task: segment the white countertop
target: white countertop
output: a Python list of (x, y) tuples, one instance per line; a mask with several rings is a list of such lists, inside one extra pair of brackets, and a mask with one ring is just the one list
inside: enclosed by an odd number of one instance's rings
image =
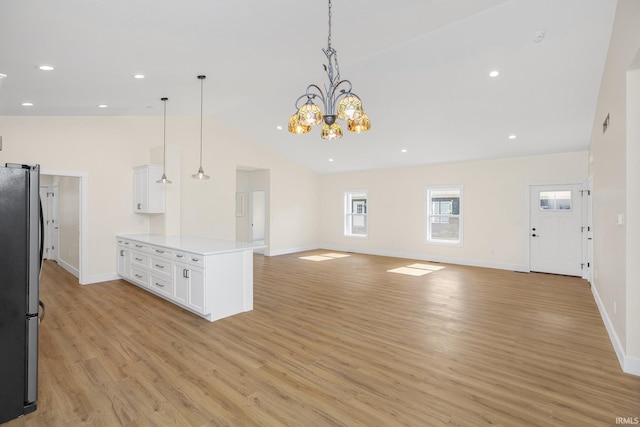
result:
[(250, 250), (263, 248), (267, 245), (235, 241), (224, 240), (205, 237), (182, 235), (135, 234), (119, 234), (115, 237), (127, 239), (177, 250), (196, 253), (202, 255), (210, 255)]

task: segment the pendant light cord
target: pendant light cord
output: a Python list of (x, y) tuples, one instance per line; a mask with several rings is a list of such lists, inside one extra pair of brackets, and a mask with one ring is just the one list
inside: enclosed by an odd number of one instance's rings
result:
[(162, 98), (163, 104), (164, 102), (163, 123), (163, 173), (166, 173), (166, 106), (168, 98)]
[(203, 86), (204, 80), (207, 76), (198, 76), (198, 77), (201, 81), (201, 106), (200, 104), (201, 109), (200, 114), (201, 112), (200, 131), (200, 167), (202, 170), (202, 166), (203, 144)]

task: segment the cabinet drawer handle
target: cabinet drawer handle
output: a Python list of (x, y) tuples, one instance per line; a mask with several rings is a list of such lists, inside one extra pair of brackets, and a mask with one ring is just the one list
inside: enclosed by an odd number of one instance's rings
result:
[(120, 256), (124, 256), (124, 250), (120, 250)]
[(182, 255), (178, 254), (174, 255), (178, 258), (182, 258), (184, 256)]
[(155, 251), (158, 253), (165, 253), (165, 251), (156, 249)]
[(140, 261), (142, 261), (144, 259), (136, 257), (135, 260)]
[(155, 264), (155, 267), (163, 269), (165, 266), (157, 264)]
[(189, 270), (187, 269), (183, 269), (183, 277), (185, 278), (189, 278)]
[(163, 287), (166, 285), (162, 284), (161, 284), (157, 282), (155, 282), (155, 285), (159, 287)]
[(142, 279), (140, 278), (144, 277), (138, 274), (135, 274), (136, 277)]
[(140, 248), (144, 247), (142, 246), (144, 245), (137, 245), (136, 243), (135, 247)]
[(192, 258), (190, 259), (194, 262), (198, 262), (200, 260), (197, 258)]

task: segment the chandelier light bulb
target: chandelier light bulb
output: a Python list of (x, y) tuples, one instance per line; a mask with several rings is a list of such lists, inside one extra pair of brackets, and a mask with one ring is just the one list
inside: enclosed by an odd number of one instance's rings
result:
[(360, 99), (352, 95), (348, 95), (341, 100), (338, 106), (338, 117), (343, 120), (358, 120), (363, 114), (363, 107)]
[(295, 112), (290, 118), (288, 122), (288, 132), (295, 134), (302, 134), (310, 132), (312, 126), (301, 123), (299, 119), (299, 113)]
[(348, 120), (348, 125), (347, 129), (352, 132), (359, 133), (370, 130), (371, 124), (367, 114), (363, 114), (359, 119), (355, 120)]
[(325, 124), (322, 129), (321, 138), (327, 140), (333, 140), (337, 139), (342, 138), (343, 134), (340, 126), (338, 123), (334, 123), (331, 125)]
[(309, 101), (301, 107), (298, 112), (299, 118), (299, 122), (305, 125), (313, 126), (322, 123), (323, 119), (322, 116), (322, 112), (318, 106), (314, 104), (311, 100), (307, 100)]

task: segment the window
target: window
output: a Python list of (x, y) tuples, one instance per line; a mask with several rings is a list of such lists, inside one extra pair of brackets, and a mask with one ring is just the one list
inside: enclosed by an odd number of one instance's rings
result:
[(462, 245), (462, 186), (456, 186), (454, 187), (428, 187), (426, 190), (426, 241), (429, 243), (439, 243), (457, 245)]
[(344, 201), (345, 199), (344, 212), (345, 217), (344, 224), (344, 236), (368, 237), (368, 222), (367, 218), (368, 210), (368, 190), (360, 190), (358, 191), (351, 191), (345, 192)]
[(571, 193), (570, 189), (565, 191), (541, 191), (539, 198), (539, 206), (541, 210), (571, 210)]

